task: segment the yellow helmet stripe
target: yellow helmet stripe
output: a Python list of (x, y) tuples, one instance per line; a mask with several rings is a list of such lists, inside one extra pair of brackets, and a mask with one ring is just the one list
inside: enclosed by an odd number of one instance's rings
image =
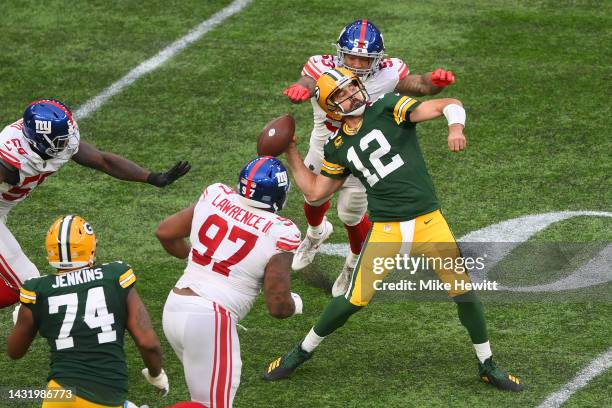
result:
[(61, 224), (59, 228), (59, 248), (60, 262), (71, 262), (70, 245), (70, 231), (72, 223), (73, 217), (72, 215), (68, 215), (63, 219)]

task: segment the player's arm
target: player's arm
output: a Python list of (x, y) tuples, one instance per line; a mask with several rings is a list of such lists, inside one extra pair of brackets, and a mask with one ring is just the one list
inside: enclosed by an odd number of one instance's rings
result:
[(163, 173), (154, 173), (123, 157), (116, 154), (99, 150), (93, 146), (80, 140), (78, 152), (71, 158), (78, 164), (101, 171), (115, 178), (127, 181), (144, 182), (154, 185), (158, 187), (163, 187), (170, 184), (187, 173), (191, 167), (186, 161), (180, 161), (174, 165), (171, 169)]
[(449, 98), (443, 98), (430, 100), (423, 102), (414, 109), (410, 114), (410, 121), (416, 123), (434, 119), (443, 115), (447, 118), (449, 126), (448, 143), (449, 149), (455, 152), (465, 149), (467, 142), (463, 132), (466, 118), (465, 111), (460, 100)]
[(440, 93), (442, 89), (454, 83), (455, 79), (454, 74), (450, 71), (446, 71), (442, 69), (437, 69), (437, 70), (420, 75), (414, 74), (409, 74), (399, 81), (395, 87), (395, 91), (401, 94), (412, 96), (434, 95)]
[(157, 377), (162, 371), (162, 354), (159, 340), (154, 330), (147, 311), (135, 288), (131, 288), (127, 296), (127, 311), (128, 317), (126, 326), (130, 334), (138, 348), (144, 363), (152, 377)]
[(308, 76), (303, 75), (298, 81), (292, 84), (283, 91), (284, 95), (286, 95), (292, 103), (301, 103), (310, 99), (314, 92), (316, 81), (312, 78)]
[(305, 166), (295, 143), (291, 143), (286, 152), (287, 162), (292, 172), (293, 177), (298, 187), (303, 193), (307, 201), (314, 202), (329, 196), (340, 189), (344, 183), (345, 178), (336, 179), (320, 175), (315, 175)]
[(10, 164), (0, 160), (0, 183), (6, 182), (12, 185), (17, 185), (19, 181), (19, 170)]
[(187, 239), (190, 234), (195, 204), (168, 217), (160, 223), (155, 233), (163, 248), (170, 254), (180, 259), (185, 259), (188, 257), (191, 247)]
[(37, 333), (38, 329), (34, 319), (32, 311), (28, 307), (22, 306), (19, 310), (17, 321), (7, 340), (7, 354), (12, 359), (20, 359), (26, 354)]
[(293, 259), (293, 253), (289, 252), (282, 252), (271, 257), (265, 268), (263, 290), (266, 303), (269, 313), (274, 317), (281, 319), (289, 317), (295, 314), (301, 314), (302, 304), (301, 298), (298, 295), (291, 292), (290, 279), (291, 264)]

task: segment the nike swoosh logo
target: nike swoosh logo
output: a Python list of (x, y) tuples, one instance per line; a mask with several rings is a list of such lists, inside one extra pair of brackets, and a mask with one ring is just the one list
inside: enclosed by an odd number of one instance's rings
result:
[(429, 219), (429, 220), (424, 222), (424, 224), (427, 224), (433, 220), (434, 219)]

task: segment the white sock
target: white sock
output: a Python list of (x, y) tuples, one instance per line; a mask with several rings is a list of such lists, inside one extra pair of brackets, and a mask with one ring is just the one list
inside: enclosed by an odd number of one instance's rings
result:
[(359, 254), (355, 254), (351, 252), (349, 252), (349, 254), (345, 260), (345, 265), (350, 266), (348, 267), (354, 268), (356, 265), (357, 260), (359, 256)]
[(489, 340), (487, 342), (479, 344), (473, 344), (478, 360), (482, 363), (490, 357), (492, 356), (492, 353)]
[(320, 225), (316, 226), (312, 226), (310, 224), (308, 228), (310, 235), (316, 236), (319, 236), (323, 234), (325, 230), (325, 217), (323, 221)]
[(321, 343), (324, 338), (317, 335), (314, 331), (314, 326), (309, 332), (302, 342), (301, 344), (301, 348), (305, 351), (307, 352), (311, 352)]

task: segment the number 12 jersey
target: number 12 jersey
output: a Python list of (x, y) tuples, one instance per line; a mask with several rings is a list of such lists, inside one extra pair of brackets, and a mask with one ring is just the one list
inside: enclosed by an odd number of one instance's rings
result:
[(357, 132), (353, 133), (343, 125), (327, 142), (324, 149), (324, 158), (321, 170), (322, 175), (333, 178), (344, 178), (350, 174), (358, 177), (366, 189), (370, 219), (375, 222), (394, 221), (407, 221), (440, 208), (432, 180), (429, 174), (417, 139), (415, 123), (410, 122), (410, 113), (420, 104), (416, 99), (391, 93), (381, 97), (366, 108), (361, 126)]

